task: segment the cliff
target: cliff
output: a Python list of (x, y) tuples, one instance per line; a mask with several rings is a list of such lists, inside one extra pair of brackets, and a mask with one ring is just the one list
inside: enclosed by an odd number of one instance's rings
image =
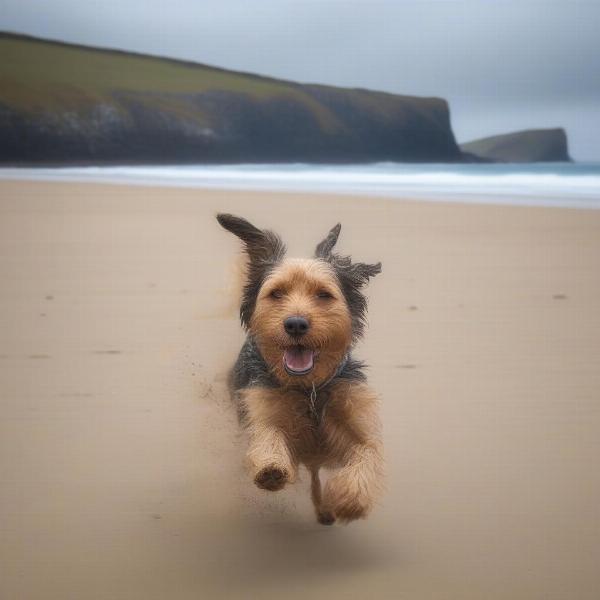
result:
[(448, 106), (444, 99), (403, 96), (365, 90), (301, 84), (171, 59), (74, 45), (5, 33), (0, 35), (0, 163), (142, 162), (266, 162), (289, 161), (323, 162), (404, 161), (462, 161), (462, 156), (451, 129)]
[(552, 129), (526, 130), (484, 138), (459, 145), (463, 152), (479, 158), (495, 162), (512, 162), (517, 163), (540, 162), (560, 162), (571, 161), (568, 151), (566, 133), (562, 128)]

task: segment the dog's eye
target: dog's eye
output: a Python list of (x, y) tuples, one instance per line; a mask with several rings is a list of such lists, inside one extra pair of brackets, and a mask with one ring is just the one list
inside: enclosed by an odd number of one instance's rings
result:
[(283, 293), (282, 290), (278, 289), (274, 289), (274, 290), (270, 292), (269, 296), (274, 299), (280, 299), (283, 297)]
[(317, 293), (317, 297), (321, 299), (332, 299), (333, 297), (333, 295), (327, 291), (326, 290), (322, 290)]

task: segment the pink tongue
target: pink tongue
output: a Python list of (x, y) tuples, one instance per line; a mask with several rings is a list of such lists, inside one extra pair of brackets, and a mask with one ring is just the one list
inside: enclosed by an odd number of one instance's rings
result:
[(314, 354), (312, 350), (299, 347), (294, 347), (286, 349), (284, 356), (284, 361), (289, 370), (301, 372), (313, 368), (313, 358)]

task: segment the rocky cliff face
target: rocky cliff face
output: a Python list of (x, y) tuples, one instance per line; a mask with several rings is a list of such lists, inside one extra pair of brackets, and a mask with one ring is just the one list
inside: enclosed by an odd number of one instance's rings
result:
[(535, 162), (562, 162), (571, 161), (568, 151), (566, 132), (562, 129), (525, 130), (502, 135), (484, 138), (460, 145), (460, 149), (464, 152), (489, 161), (498, 162), (528, 163)]
[(401, 96), (371, 91), (299, 84), (213, 68), (203, 65), (135, 54), (76, 46), (2, 33), (0, 41), (0, 161), (7, 163), (32, 162), (261, 162), (284, 161), (326, 162), (381, 161), (459, 161), (463, 159), (451, 129), (447, 104), (443, 99)]

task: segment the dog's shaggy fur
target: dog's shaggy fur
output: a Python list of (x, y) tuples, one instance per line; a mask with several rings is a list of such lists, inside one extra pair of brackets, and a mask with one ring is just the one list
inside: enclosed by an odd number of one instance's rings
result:
[[(230, 385), (241, 419), (249, 434), (248, 463), (256, 486), (274, 492), (295, 481), (299, 464), (305, 464), (311, 474), (311, 490), (318, 521), (328, 525), (338, 520), (346, 522), (367, 516), (382, 486), (382, 448), (376, 396), (367, 386), (362, 363), (351, 358), (351, 349), (363, 332), (367, 302), (360, 289), (382, 269), (380, 264), (351, 263), (350, 258), (332, 253), (342, 226), (336, 225), (318, 246), (313, 259), (285, 259), (285, 245), (275, 233), (258, 229), (244, 219), (226, 214), (218, 214), (219, 224), (243, 240), (248, 257), (248, 267), (240, 310), (241, 322), (249, 333), (230, 376)], [(322, 467), (337, 469), (322, 491), (318, 470)]]

